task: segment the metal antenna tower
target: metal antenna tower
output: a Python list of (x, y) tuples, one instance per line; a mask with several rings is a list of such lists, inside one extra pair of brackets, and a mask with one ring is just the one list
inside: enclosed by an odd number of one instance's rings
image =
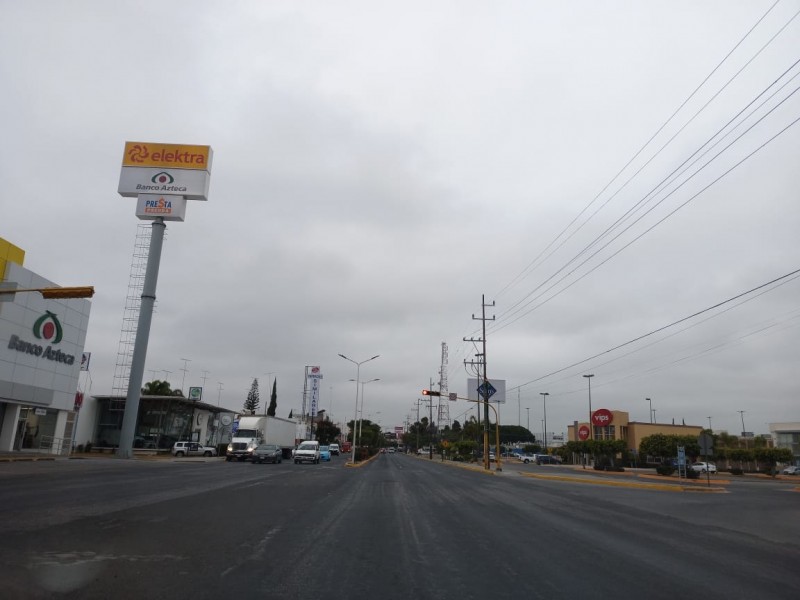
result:
[(449, 402), (442, 402), (442, 397), (448, 398), (448, 347), (446, 342), (442, 342), (441, 365), (439, 373), (440, 376), (439, 385), (441, 396), (439, 397), (438, 414), (437, 422), (442, 426), (450, 425), (449, 406)]
[(129, 277), (129, 281), (122, 323), (116, 363), (112, 387), (112, 396), (117, 397), (111, 401), (110, 410), (122, 411), (125, 407), (125, 397), (127, 396), (133, 352), (136, 338), (136, 334), (149, 250), (150, 239), (152, 229), (149, 223), (139, 223), (137, 229)]

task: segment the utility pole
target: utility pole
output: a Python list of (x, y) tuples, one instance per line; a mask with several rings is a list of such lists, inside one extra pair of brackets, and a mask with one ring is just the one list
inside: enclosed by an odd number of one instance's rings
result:
[(489, 410), (488, 403), (489, 399), (488, 388), (489, 383), (487, 373), (486, 334), (486, 321), (494, 321), (496, 317), (486, 318), (486, 307), (495, 307), (495, 301), (488, 305), (485, 303), (485, 295), (482, 295), (482, 310), (481, 317), (476, 317), (473, 313), (472, 320), (482, 320), (482, 338), (478, 339), (471, 339), (464, 338), (464, 341), (477, 342), (482, 342), (482, 363), (483, 369), (482, 378), (482, 382), (479, 386), (479, 394), (483, 396), (485, 402), (484, 407), (483, 451), (484, 459), (484, 469), (490, 470), (489, 449)]
[[(429, 441), (429, 460), (432, 460), (433, 456), (433, 451), (434, 433), (432, 417), (432, 409), (433, 401), (432, 397), (429, 397), (429, 430), (430, 434)], [(431, 377), (429, 390), (433, 388), (433, 381)]]
[(416, 418), (416, 450), (419, 451), (420, 434), (419, 430), (420, 422), (420, 417), (419, 412), (421, 399), (418, 397), (416, 407), (417, 411)]

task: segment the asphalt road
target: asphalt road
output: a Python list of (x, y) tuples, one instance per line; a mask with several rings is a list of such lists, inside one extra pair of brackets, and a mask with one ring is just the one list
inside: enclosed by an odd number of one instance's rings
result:
[(92, 460), (0, 464), (0, 595), (4, 598), (143, 598), (373, 599), (686, 598), (800, 598), (800, 495), (788, 485), (741, 485), (727, 494), (674, 493), (529, 479), (510, 468), (496, 476), (410, 457), (386, 455), (359, 469), (343, 468), (344, 459), (321, 465), (256, 465), (221, 462)]

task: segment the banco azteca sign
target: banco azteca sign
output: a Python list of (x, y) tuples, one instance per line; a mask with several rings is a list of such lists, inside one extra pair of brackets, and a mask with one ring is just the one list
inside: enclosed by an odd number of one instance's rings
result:
[(9, 340), (8, 349), (68, 365), (74, 364), (75, 356), (63, 352), (59, 349), (52, 348), (63, 340), (63, 328), (55, 313), (46, 310), (45, 313), (36, 320), (32, 328), (32, 332), (37, 341), (41, 339), (41, 343), (26, 341), (16, 335), (12, 335)]

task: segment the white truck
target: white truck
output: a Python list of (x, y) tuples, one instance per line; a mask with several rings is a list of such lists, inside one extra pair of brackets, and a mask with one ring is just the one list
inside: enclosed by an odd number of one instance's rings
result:
[(251, 458), (253, 450), (260, 444), (274, 444), (281, 447), (284, 458), (290, 458), (295, 444), (296, 425), (295, 421), (269, 416), (243, 416), (238, 419), (238, 426), (232, 434), (232, 438), (227, 448), (226, 461), (238, 460), (243, 461)]

